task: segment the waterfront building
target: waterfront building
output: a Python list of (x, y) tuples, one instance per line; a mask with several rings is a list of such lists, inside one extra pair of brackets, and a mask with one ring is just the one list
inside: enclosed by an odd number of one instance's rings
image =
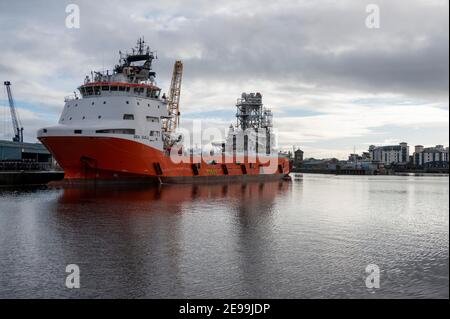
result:
[(304, 153), (301, 149), (297, 149), (294, 153), (294, 166), (296, 167), (300, 167), (304, 159)]
[(0, 161), (21, 161), (25, 160), (37, 162), (42, 162), (49, 163), (52, 161), (52, 157), (49, 151), (40, 143), (34, 143), (16, 142), (1, 140), (0, 143)]
[(302, 169), (306, 171), (318, 171), (331, 170), (335, 170), (339, 162), (339, 160), (335, 158), (327, 159), (320, 159), (308, 158), (310, 159), (305, 159), (302, 163)]
[(415, 150), (413, 156), (413, 162), (414, 166), (418, 167), (427, 168), (449, 168), (449, 147), (446, 148), (442, 145), (437, 145), (434, 147), (430, 147), (426, 148), (421, 145), (416, 145)]
[(398, 145), (382, 146), (376, 146), (372, 145), (369, 147), (370, 159), (375, 162), (381, 163), (386, 165), (390, 165), (405, 164), (409, 162), (409, 145), (405, 142), (403, 142)]
[(355, 162), (362, 161), (362, 156), (356, 153), (353, 153), (349, 155), (348, 160), (350, 162)]
[[(51, 168), (53, 164), (53, 158), (47, 149), (41, 143), (33, 143), (17, 142), (0, 140), (0, 171), (9, 171), (11, 170), (15, 171), (22, 170), (39, 170)], [(2, 184), (1, 180), (0, 184)]]
[(351, 162), (372, 162), (370, 154), (370, 152), (363, 152), (361, 155), (356, 153), (349, 154), (348, 161)]

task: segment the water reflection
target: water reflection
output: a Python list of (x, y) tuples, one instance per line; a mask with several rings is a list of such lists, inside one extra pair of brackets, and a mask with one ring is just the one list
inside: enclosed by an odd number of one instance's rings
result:
[(160, 200), (170, 203), (177, 203), (190, 202), (197, 199), (226, 198), (247, 198), (253, 202), (266, 201), (273, 201), (277, 194), (288, 189), (290, 183), (283, 181), (259, 183), (256, 182), (246, 183), (214, 184), (201, 184), (157, 185), (88, 185), (66, 186), (61, 189), (62, 193), (58, 201), (60, 204), (75, 203), (77, 204), (92, 201), (108, 201), (109, 203), (120, 202), (122, 203), (127, 202), (133, 203), (140, 202), (145, 202), (149, 203)]
[[(292, 298), (325, 297), (448, 297), (448, 178), (369, 176), (327, 176), (305, 175), (290, 182), (203, 185), (119, 186), (56, 188), (28, 190), (0, 191), (0, 297), (131, 297), (222, 298), (269, 297)], [(369, 292), (365, 286), (365, 267), (370, 263), (376, 263), (382, 271), (382, 290)], [(81, 290), (65, 289), (65, 266), (72, 262), (81, 267)]]
[[(174, 297), (186, 294), (193, 289), (200, 295), (206, 291), (208, 283), (201, 277), (208, 276), (216, 282), (223, 280), (222, 286), (241, 285), (242, 278), (250, 291), (255, 279), (254, 275), (264, 273), (264, 256), (272, 253), (273, 209), (275, 199), (289, 189), (289, 183), (283, 182), (237, 184), (138, 186), (67, 187), (62, 190), (53, 210), (56, 227), (46, 230), (54, 233), (50, 236), (71, 245), (72, 249), (64, 251), (64, 260), (75, 260), (83, 267), (88, 285), (82, 292), (95, 294), (99, 287), (111, 287), (111, 281), (115, 281), (114, 286), (121, 289), (109, 292), (108, 296), (159, 297)], [(229, 272), (217, 273), (218, 263), (235, 264), (237, 260), (242, 260), (242, 276), (233, 276), (236, 269)]]

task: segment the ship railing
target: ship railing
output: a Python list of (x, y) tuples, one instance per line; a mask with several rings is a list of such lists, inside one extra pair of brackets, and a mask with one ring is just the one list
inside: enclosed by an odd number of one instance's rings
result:
[(36, 162), (32, 160), (18, 160), (16, 161), (0, 161), (0, 171), (42, 171), (59, 170), (61, 169), (51, 163), (45, 162)]
[[(83, 95), (83, 98), (96, 97), (100, 96), (109, 97), (123, 96), (140, 98), (147, 99), (157, 100), (161, 102), (166, 103), (168, 102), (167, 98), (165, 99), (164, 100), (161, 96), (155, 97), (150, 97), (143, 93), (137, 93), (129, 91), (120, 91), (116, 92), (110, 92), (98, 94)], [(68, 100), (64, 101), (67, 102), (67, 101)]]

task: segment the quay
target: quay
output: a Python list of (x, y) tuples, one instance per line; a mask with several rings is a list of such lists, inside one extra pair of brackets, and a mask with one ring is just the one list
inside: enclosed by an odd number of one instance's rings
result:
[(58, 169), (57, 165), (55, 164), (51, 155), (45, 147), (39, 143), (32, 143), (9, 141), (0, 140), (0, 187), (5, 186), (44, 185), (51, 181), (56, 181), (64, 179), (64, 172)]
[(51, 181), (55, 181), (62, 180), (64, 176), (64, 171), (0, 171), (0, 186), (14, 186), (37, 185), (45, 185)]

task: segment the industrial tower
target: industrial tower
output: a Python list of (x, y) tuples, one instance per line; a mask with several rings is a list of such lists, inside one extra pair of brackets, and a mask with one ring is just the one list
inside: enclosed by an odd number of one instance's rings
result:
[(236, 105), (237, 109), (237, 127), (239, 127), (243, 130), (252, 129), (258, 129), (262, 128), (270, 130), (272, 126), (272, 112), (268, 109), (264, 109), (262, 102), (262, 95), (259, 93), (242, 93), (241, 98), (238, 100)]

